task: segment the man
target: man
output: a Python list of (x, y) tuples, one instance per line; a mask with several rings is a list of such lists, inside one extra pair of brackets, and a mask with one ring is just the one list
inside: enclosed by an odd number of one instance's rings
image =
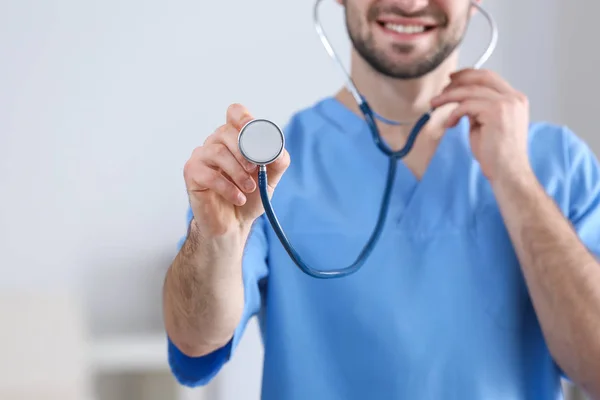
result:
[[(250, 317), (258, 314), (265, 346), (262, 399), (560, 399), (560, 377), (564, 375), (600, 399), (600, 266), (595, 256), (600, 255), (600, 166), (588, 146), (567, 128), (545, 123), (530, 123), (526, 97), (493, 72), (468, 69), (456, 73), (458, 46), (473, 10), (467, 0), (338, 0), (345, 8), (348, 31), (353, 44), (351, 76), (374, 110), (392, 120), (413, 121), (432, 106), (438, 107), (408, 156), (400, 161), (386, 227), (373, 253), (358, 273), (338, 280), (318, 280), (305, 275), (291, 261), (266, 221), (256, 184), (257, 170), (244, 160), (237, 147), (237, 133), (253, 116), (240, 104), (229, 107), (226, 122), (194, 151), (184, 170), (191, 205), (189, 231), (165, 278), (164, 311), (171, 367), (179, 382), (191, 386), (207, 384), (231, 357)], [(374, 227), (385, 183), (388, 159), (377, 149), (352, 97), (343, 90), (294, 115), (286, 130), (286, 151), (268, 169), (274, 208), (290, 242), (312, 267), (323, 270), (343, 268), (353, 262)], [(411, 126), (378, 125), (391, 148), (401, 149)]]

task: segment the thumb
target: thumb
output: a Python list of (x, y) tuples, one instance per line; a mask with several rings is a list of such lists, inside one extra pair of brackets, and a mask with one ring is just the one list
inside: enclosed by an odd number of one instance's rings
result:
[(247, 109), (247, 108), (240, 104), (234, 103), (229, 106), (227, 110), (226, 117), (226, 122), (235, 128), (238, 132), (242, 129), (244, 125), (251, 121), (253, 117)]
[(290, 164), (290, 156), (285, 147), (277, 159), (267, 166), (268, 180), (269, 185), (273, 190), (279, 182), (284, 173), (287, 169)]

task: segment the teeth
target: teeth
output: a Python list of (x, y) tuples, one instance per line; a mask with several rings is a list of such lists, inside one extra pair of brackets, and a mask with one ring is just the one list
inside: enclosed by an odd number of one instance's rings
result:
[(407, 33), (409, 34), (420, 33), (424, 32), (425, 28), (425, 26), (419, 25), (400, 25), (388, 23), (384, 25), (388, 29), (401, 33)]

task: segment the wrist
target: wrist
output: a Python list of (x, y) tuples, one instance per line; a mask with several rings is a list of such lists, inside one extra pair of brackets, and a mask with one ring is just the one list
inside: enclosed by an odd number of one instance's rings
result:
[(537, 178), (533, 170), (528, 162), (514, 163), (508, 163), (504, 168), (499, 168), (493, 176), (489, 180), (492, 187), (495, 190), (514, 187), (515, 189), (531, 187), (533, 183), (537, 183)]
[(206, 234), (193, 217), (190, 223), (186, 242), (183, 246), (187, 246), (187, 253), (196, 255), (202, 258), (204, 262), (209, 261), (220, 263), (239, 259), (242, 255), (244, 246), (250, 231), (249, 227), (237, 226), (221, 234), (217, 235)]
[(518, 169), (506, 170), (496, 176), (490, 183), (497, 200), (501, 203), (505, 201), (514, 202), (524, 202), (538, 197), (538, 193), (543, 190), (533, 170), (528, 166)]

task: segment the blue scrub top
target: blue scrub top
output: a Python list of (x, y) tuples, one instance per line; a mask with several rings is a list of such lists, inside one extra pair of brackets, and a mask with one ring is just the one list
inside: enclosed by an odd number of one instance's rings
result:
[[(458, 126), (447, 131), (421, 181), (400, 161), (385, 231), (372, 254), (359, 273), (337, 280), (318, 280), (303, 274), (289, 258), (264, 216), (257, 220), (247, 244), (243, 264), (246, 310), (230, 344), (210, 355), (194, 359), (183, 355), (169, 339), (169, 361), (174, 375), (182, 384), (194, 386), (207, 384), (233, 354), (250, 317), (259, 317), (265, 351), (262, 391), (262, 400), (363, 399), (561, 399), (560, 372), (546, 345), (514, 251), (489, 184), (469, 149), (468, 120), (463, 119)], [(333, 98), (326, 98), (296, 114), (285, 129), (286, 143), (292, 162), (273, 195), (273, 206), (288, 238), (308, 264), (323, 270), (348, 266), (365, 244), (377, 219), (389, 161), (373, 144), (371, 135), (362, 119)], [(530, 126), (529, 147), (531, 163), (541, 183), (573, 225), (584, 242), (595, 254), (600, 255), (600, 170), (598, 162), (586, 144), (565, 127), (536, 122)]]

